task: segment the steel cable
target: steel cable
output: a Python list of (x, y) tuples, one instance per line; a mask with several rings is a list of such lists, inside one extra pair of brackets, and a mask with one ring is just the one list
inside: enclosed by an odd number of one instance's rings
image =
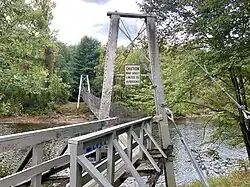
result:
[(245, 109), (245, 106), (241, 105), (227, 92), (225, 88), (220, 85), (207, 69), (204, 65), (204, 68), (188, 51), (184, 49), (185, 51), (193, 60), (202, 70), (205, 74), (205, 76), (209, 77), (210, 80), (225, 94), (226, 94), (229, 99), (236, 105), (238, 109), (242, 111), (244, 118), (248, 120), (250, 119), (250, 112)]

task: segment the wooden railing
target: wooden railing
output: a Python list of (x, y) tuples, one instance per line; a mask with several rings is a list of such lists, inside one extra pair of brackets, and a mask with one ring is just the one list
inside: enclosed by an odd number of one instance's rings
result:
[[(110, 111), (109, 117), (119, 117), (119, 119), (122, 123), (138, 119), (142, 118), (147, 116), (147, 114), (140, 111), (135, 110), (131, 108), (126, 107), (123, 105), (119, 103), (113, 103), (112, 101)], [(99, 112), (101, 100), (102, 99), (98, 97), (93, 94), (93, 92), (89, 93), (85, 87), (83, 85), (81, 94), (82, 98), (88, 107), (97, 118), (99, 118)]]
[[(22, 161), (16, 170), (17, 172), (0, 179), (0, 186), (2, 187), (17, 186), (22, 184), (31, 182), (31, 186), (36, 187), (40, 187), (43, 179), (55, 173), (63, 170), (69, 166), (70, 156), (65, 152), (67, 148), (67, 142), (65, 145), (59, 155), (55, 158), (43, 162), (43, 150), (42, 143), (52, 140), (56, 139), (63, 140), (67, 140), (70, 138), (92, 132), (96, 132), (104, 128), (118, 124), (118, 118), (110, 118), (108, 119), (88, 122), (58, 127), (50, 128), (39, 130), (21, 133), (15, 134), (10, 135), (0, 136), (0, 153), (22, 148), (28, 146), (32, 147), (24, 157)], [(32, 157), (32, 166), (25, 169), (24, 168), (30, 159)], [(92, 153), (85, 154), (86, 157)]]
[[(117, 180), (127, 171), (131, 173), (141, 187), (146, 186), (133, 164), (138, 160), (142, 158), (143, 154), (147, 157), (157, 172), (161, 171), (157, 164), (148, 151), (151, 149), (151, 143), (154, 143), (156, 148), (158, 149), (163, 158), (167, 159), (166, 155), (157, 143), (151, 134), (151, 116), (138, 120), (119, 125), (81, 136), (69, 139), (70, 159), (70, 187), (80, 187), (84, 185), (89, 186), (98, 186), (112, 187), (115, 183), (118, 187)], [(97, 144), (102, 143), (107, 144), (107, 159), (103, 160), (99, 165), (94, 166), (85, 156), (83, 151), (86, 147)], [(83, 176), (81, 171), (85, 171)]]

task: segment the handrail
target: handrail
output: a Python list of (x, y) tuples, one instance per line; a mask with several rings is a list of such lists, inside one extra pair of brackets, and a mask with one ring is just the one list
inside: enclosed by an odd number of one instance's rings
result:
[[(143, 122), (148, 122), (153, 118), (151, 117), (146, 117), (144, 118), (130, 122), (123, 124), (111, 127), (107, 129), (104, 129), (99, 131), (84, 135), (69, 139), (68, 143), (69, 142), (71, 144), (79, 144), (86, 143), (92, 140), (99, 139), (101, 137), (105, 136), (114, 132), (118, 132), (124, 129), (126, 129), (130, 127), (131, 126), (139, 124)], [(122, 131), (121, 133), (115, 135), (117, 135), (123, 133)]]
[(0, 153), (9, 151), (14, 149), (21, 148), (27, 146), (31, 146), (36, 145), (49, 140), (56, 139), (61, 139), (70, 138), (80, 133), (87, 132), (91, 132), (99, 130), (107, 123), (116, 123), (118, 119), (119, 118), (110, 118), (108, 119), (100, 120), (76, 124), (50, 128), (45, 129), (26, 132), (8, 135), (0, 136)]
[[(37, 187), (41, 187), (42, 178), (45, 178), (41, 175), (45, 172), (49, 171), (47, 176), (53, 174), (50, 169), (57, 168), (63, 166), (62, 169), (58, 169), (57, 173), (62, 170), (65, 166), (69, 164), (69, 154), (59, 156), (49, 160), (43, 162), (43, 148), (41, 143), (54, 139), (67, 139), (84, 133), (88, 133), (100, 130), (111, 125), (116, 125), (118, 122), (118, 118), (109, 118), (106, 119), (76, 124), (58, 127), (49, 128), (45, 129), (26, 132), (8, 135), (0, 136), (0, 153), (27, 146), (31, 146), (32, 156), (32, 166), (0, 179), (0, 186), (5, 186), (20, 185), (29, 182), (31, 178), (32, 185)], [(27, 164), (30, 158), (26, 161), (26, 165)], [(88, 156), (88, 152), (87, 154), (84, 156)]]
[[(114, 155), (119, 155), (121, 159), (125, 164), (127, 168), (135, 178), (138, 183), (140, 187), (144, 187), (145, 185), (139, 174), (133, 165), (133, 160), (135, 157), (143, 159), (143, 153), (148, 158), (150, 162), (153, 166), (156, 172), (160, 173), (161, 171), (157, 164), (146, 148), (150, 146), (150, 142), (146, 141), (147, 145), (145, 147), (143, 142), (149, 138), (144, 136), (144, 130), (147, 124), (148, 133), (152, 127), (151, 125), (152, 121), (152, 117), (146, 117), (141, 119), (133, 121), (123, 124), (115, 126), (95, 132), (69, 139), (68, 143), (70, 151), (70, 187), (78, 187), (82, 186), (81, 177), (82, 179), (82, 170), (87, 171), (91, 178), (97, 182), (101, 186), (113, 186), (115, 179), (115, 174), (116, 161), (116, 156)], [(107, 156), (106, 177), (92, 164), (91, 164), (83, 153), (83, 149), (87, 146), (93, 145), (97, 143), (104, 143), (104, 141), (107, 146)], [(137, 148), (133, 150), (133, 140), (138, 144)], [(135, 130), (139, 128), (139, 137), (136, 135)], [(128, 149), (125, 153), (124, 149)], [(154, 139), (153, 143), (157, 142)], [(152, 140), (154, 138), (151, 136)], [(161, 149), (158, 145), (157, 147)], [(127, 135), (126, 137), (125, 132)], [(123, 149), (122, 144), (124, 147)]]

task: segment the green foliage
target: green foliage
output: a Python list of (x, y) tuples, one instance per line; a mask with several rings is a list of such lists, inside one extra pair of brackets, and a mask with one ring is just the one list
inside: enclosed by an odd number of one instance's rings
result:
[(0, 115), (19, 115), (24, 113), (33, 114), (39, 114), (54, 110), (57, 105), (67, 102), (69, 95), (69, 88), (68, 84), (64, 83), (60, 77), (56, 75), (49, 76), (48, 72), (44, 66), (45, 58), (44, 53), (47, 46), (53, 47), (54, 45), (51, 39), (53, 38), (53, 34), (48, 27), (52, 18), (52, 10), (54, 6), (53, 2), (49, 0), (43, 1), (31, 1), (27, 3), (23, 0), (7, 0), (0, 2), (0, 56)]
[(66, 102), (69, 96), (69, 86), (62, 82), (61, 78), (54, 76), (48, 79), (48, 73), (41, 68), (35, 67), (28, 72), (30, 73), (25, 73), (21, 72), (17, 69), (13, 69), (9, 70), (5, 69), (5, 72), (0, 74), (0, 89), (1, 95), (0, 102), (2, 106), (0, 110), (0, 115), (16, 115), (24, 113), (34, 114), (47, 112), (55, 109), (54, 107), (58, 104), (62, 104)]
[(73, 84), (73, 79), (72, 77), (73, 69), (72, 65), (73, 61), (73, 56), (75, 49), (76, 51), (76, 46), (67, 46), (66, 44), (59, 42), (58, 41), (56, 48), (56, 54), (55, 58), (56, 62), (56, 74), (60, 77), (61, 77), (63, 82), (68, 84), (71, 85)]
[(77, 46), (75, 51), (73, 55), (72, 71), (73, 79), (73, 86), (72, 84), (73, 90), (73, 97), (75, 96), (76, 98), (79, 85), (80, 74), (81, 75), (89, 75), (90, 80), (91, 79), (95, 77), (95, 73), (94, 69), (97, 64), (98, 64), (100, 55), (100, 42), (97, 40), (93, 38), (86, 36), (82, 38), (80, 42)]
[(242, 114), (232, 102), (218, 87), (205, 78), (204, 74), (194, 61), (195, 60), (208, 69), (216, 79), (218, 83), (224, 87), (240, 105), (244, 105), (246, 109), (248, 108), (250, 92), (249, 91), (249, 75), (250, 53), (249, 49), (250, 45), (250, 22), (249, 1), (241, 0), (237, 1), (227, 0), (221, 0), (217, 1), (205, 0), (198, 1), (192, 0), (185, 0), (177, 1), (171, 0), (166, 3), (160, 0), (144, 0), (140, 5), (142, 10), (146, 12), (155, 12), (158, 16), (157, 22), (159, 26), (158, 30), (161, 44), (174, 46), (168, 53), (161, 53), (162, 61), (162, 69), (164, 76), (164, 84), (168, 102), (172, 103), (170, 98), (174, 98), (174, 108), (178, 115), (182, 115), (189, 112), (199, 114), (208, 114), (213, 115), (213, 122), (217, 127), (212, 139), (222, 141), (226, 140), (235, 145), (242, 145), (243, 139), (250, 158), (250, 141), (249, 120), (244, 120)]

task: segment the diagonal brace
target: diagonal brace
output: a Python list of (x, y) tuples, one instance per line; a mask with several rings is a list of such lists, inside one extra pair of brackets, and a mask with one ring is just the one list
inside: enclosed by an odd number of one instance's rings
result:
[(115, 138), (113, 141), (113, 144), (118, 153), (126, 165), (128, 169), (131, 173), (134, 178), (135, 176), (135, 178), (138, 183), (140, 187), (145, 187), (146, 185), (142, 180), (140, 175), (139, 174), (136, 170), (132, 163), (129, 159), (129, 158), (118, 142)]
[(153, 158), (147, 150), (146, 148), (140, 140), (138, 136), (137, 136), (135, 132), (133, 132), (131, 133), (135, 141), (137, 142), (141, 149), (147, 157), (157, 172), (161, 172), (161, 171), (157, 164)]
[(82, 155), (77, 157), (79, 163), (90, 175), (99, 185), (99, 186), (112, 187), (112, 186), (108, 181), (95, 167), (84, 155)]
[(167, 156), (160, 146), (157, 142), (145, 127), (144, 130), (146, 134), (147, 134), (150, 139), (154, 144), (159, 151), (166, 160), (167, 158)]

